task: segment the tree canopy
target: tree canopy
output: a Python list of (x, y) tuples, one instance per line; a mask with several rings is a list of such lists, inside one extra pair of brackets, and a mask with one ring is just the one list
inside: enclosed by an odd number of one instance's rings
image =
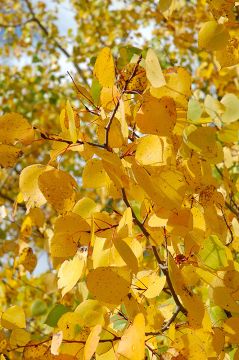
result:
[(1, 101), (0, 128), (0, 300), (1, 304), (0, 359), (118, 360), (195, 359), (239, 359), (239, 168), (238, 164), (239, 104), (239, 3), (228, 0), (92, 1), (60, 0), (2, 0), (0, 7), (0, 97)]

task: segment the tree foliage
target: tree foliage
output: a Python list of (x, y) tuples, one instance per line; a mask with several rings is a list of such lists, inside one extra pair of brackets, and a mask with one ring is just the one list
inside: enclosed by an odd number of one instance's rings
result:
[[(0, 23), (2, 40), (1, 90), (2, 112), (0, 119), (0, 184), (1, 320), (0, 345), (1, 359), (123, 360), (164, 359), (238, 359), (239, 279), (239, 205), (238, 132), (239, 128), (238, 49), (238, 4), (231, 0), (138, 2), (133, 0), (120, 3), (108, 1), (68, 2), (54, 1), (51, 10), (45, 2), (5, 1), (1, 3)], [(57, 18), (67, 3), (77, 24), (63, 37)], [(62, 55), (68, 59), (69, 70), (66, 77), (61, 68)], [(151, 32), (150, 40), (141, 39), (144, 30)]]

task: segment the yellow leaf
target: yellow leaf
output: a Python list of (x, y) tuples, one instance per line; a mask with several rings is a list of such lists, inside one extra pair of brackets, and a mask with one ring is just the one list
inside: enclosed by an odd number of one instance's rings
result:
[(95, 352), (99, 342), (100, 338), (100, 334), (102, 330), (102, 326), (98, 324), (92, 329), (90, 334), (85, 344), (84, 351), (84, 355), (83, 359), (86, 360), (91, 360)]
[(221, 67), (222, 68), (226, 67), (230, 67), (238, 64), (239, 62), (239, 42), (237, 38), (231, 38), (228, 42), (227, 46), (221, 50), (220, 50), (215, 53), (217, 61), (218, 61)]
[(141, 138), (140, 138), (138, 142), (136, 151), (135, 158), (141, 165), (153, 165), (151, 166), (167, 165), (172, 155), (173, 151), (172, 145), (170, 143), (168, 138), (164, 137), (160, 137), (156, 135), (147, 135)]
[(114, 242), (115, 247), (124, 261), (133, 272), (134, 273), (136, 274), (138, 271), (138, 261), (135, 255), (128, 244), (123, 240), (121, 239), (117, 240), (117, 238)]
[(115, 78), (115, 73), (114, 62), (113, 57), (109, 48), (106, 47), (102, 49), (97, 57), (94, 68), (94, 74), (98, 80), (101, 86), (106, 87), (113, 87)]
[(79, 340), (87, 340), (88, 336), (90, 332), (89, 328), (85, 328), (84, 329), (82, 320), (80, 314), (79, 314), (75, 312), (66, 312), (66, 313), (62, 315), (58, 321), (57, 325), (59, 329), (63, 331), (63, 339), (66, 340), (76, 340), (76, 338)]
[(123, 268), (115, 267), (99, 267), (89, 273), (86, 280), (88, 288), (93, 297), (100, 301), (111, 304), (119, 305), (123, 300), (123, 299), (128, 293), (130, 289), (131, 281), (131, 273), (127, 270)]
[(62, 232), (58, 232), (51, 238), (50, 243), (50, 252), (52, 257), (58, 257), (67, 258), (75, 255), (76, 252), (78, 247), (78, 237), (75, 236), (69, 233)]
[(31, 340), (31, 336), (30, 333), (23, 329), (17, 328), (15, 329), (13, 329), (10, 338), (10, 344), (12, 348), (15, 348), (19, 347), (19, 350), (22, 352), (24, 350), (24, 346)]
[(77, 184), (73, 177), (66, 172), (60, 170), (54, 169), (42, 173), (38, 179), (38, 184), (41, 191), (47, 200), (54, 208), (59, 214), (65, 213), (72, 209), (74, 205), (75, 201), (75, 189)]
[(157, 56), (153, 50), (151, 49), (150, 48), (147, 52), (146, 59), (145, 58), (146, 70), (146, 74), (148, 79), (153, 87), (157, 88), (162, 86), (166, 85), (166, 82)]
[[(120, 73), (119, 83), (120, 89), (124, 89), (127, 81), (127, 92), (132, 92), (143, 93), (147, 86), (147, 79), (145, 70), (142, 66), (138, 65), (137, 67), (136, 63), (129, 63), (122, 69)], [(133, 73), (135, 73), (136, 74), (132, 77)]]
[(170, 7), (172, 2), (172, 0), (160, 0), (158, 6), (159, 10), (163, 12), (167, 11)]
[(16, 305), (15, 305), (11, 307), (10, 307), (2, 314), (1, 321), (1, 325), (6, 328), (8, 329), (25, 328), (26, 326), (26, 322), (24, 310), (20, 306)]
[(83, 197), (77, 202), (72, 210), (75, 213), (86, 219), (90, 217), (93, 212), (97, 210), (97, 204), (92, 199), (87, 197)]
[(144, 314), (140, 313), (135, 316), (133, 323), (129, 327), (129, 328), (125, 330), (124, 334), (121, 339), (118, 346), (117, 353), (118, 355), (123, 357), (123, 359), (138, 360), (145, 360), (145, 320), (143, 315)]
[(78, 137), (77, 135), (77, 131), (75, 121), (75, 117), (74, 112), (70, 103), (69, 100), (67, 100), (66, 105), (66, 109), (67, 115), (69, 122), (69, 129), (70, 137), (73, 143), (76, 143)]
[(171, 210), (176, 209), (180, 207), (182, 203), (186, 188), (186, 184), (183, 176), (180, 172), (171, 170), (170, 168), (166, 168), (160, 172), (157, 176), (150, 175), (144, 168), (139, 166), (133, 165), (132, 169), (136, 179), (139, 184), (153, 201), (157, 205), (166, 209)]
[(25, 269), (31, 273), (32, 273), (35, 268), (37, 264), (37, 258), (33, 251), (31, 247), (25, 247), (20, 254), (18, 263), (23, 265)]
[(23, 198), (26, 203), (27, 209), (31, 208), (32, 207), (39, 207), (44, 204), (46, 203), (46, 199), (40, 189), (38, 185), (38, 179), (41, 174), (46, 171), (54, 168), (50, 166), (47, 166), (39, 164), (35, 164), (27, 167), (23, 169), (20, 175), (19, 182), (20, 191), (21, 191)]
[(215, 304), (228, 311), (238, 313), (239, 311), (239, 307), (238, 303), (234, 300), (228, 288), (221, 286), (219, 287), (215, 287), (213, 290), (213, 299)]
[(105, 324), (105, 317), (107, 314), (107, 309), (104, 305), (103, 307), (98, 300), (88, 299), (81, 303), (76, 307), (75, 312), (76, 312), (81, 316), (82, 320), (84, 326), (92, 327), (98, 324), (102, 325), (103, 327)]
[(165, 78), (166, 82), (166, 85), (159, 88), (155, 88), (151, 87), (150, 90), (151, 95), (159, 99), (163, 97), (168, 97), (172, 98), (175, 102), (176, 106), (187, 110), (188, 106), (188, 100), (191, 95), (191, 77), (187, 70), (181, 67), (173, 67), (175, 68), (170, 68), (164, 71)]
[(17, 161), (19, 157), (21, 157), (23, 153), (21, 150), (15, 147), (10, 145), (0, 144), (0, 167), (8, 168), (9, 167), (13, 167)]
[(222, 115), (222, 120), (223, 122), (228, 124), (237, 121), (239, 118), (239, 98), (234, 94), (229, 94), (231, 93), (224, 95), (222, 99), (221, 98), (221, 103), (224, 105), (225, 109), (225, 110)]
[(34, 131), (28, 121), (19, 114), (15, 113), (6, 113), (6, 114), (0, 117), (0, 141), (4, 144), (14, 144), (19, 141), (26, 145), (32, 142), (34, 138)]
[(51, 346), (51, 354), (56, 355), (60, 354), (59, 353), (59, 348), (61, 345), (63, 338), (63, 333), (64, 332), (60, 331), (56, 333), (53, 333), (52, 337)]
[(191, 211), (188, 209), (180, 209), (180, 210), (171, 214), (168, 219), (167, 225), (167, 229), (172, 235), (185, 236), (189, 231), (193, 230), (193, 217)]
[(91, 159), (87, 161), (86, 165), (83, 170), (82, 178), (83, 182), (83, 187), (90, 188), (96, 188), (100, 187), (107, 186), (109, 185), (111, 180), (110, 179), (103, 167), (102, 161), (98, 159)]
[(62, 291), (62, 297), (73, 288), (83, 275), (86, 264), (86, 255), (79, 252), (78, 251), (72, 260), (66, 260), (62, 263), (58, 272), (58, 288), (63, 290)]
[(100, 96), (101, 104), (102, 107), (107, 110), (113, 110), (117, 102), (120, 95), (120, 94), (116, 86), (113, 86), (113, 90), (112, 88), (104, 87), (101, 90)]
[(111, 126), (109, 130), (109, 146), (112, 148), (121, 148), (124, 143), (124, 138), (122, 133), (122, 129), (120, 121), (115, 117), (112, 122)]
[(136, 116), (135, 120), (141, 132), (145, 133), (158, 135), (163, 136), (170, 136), (176, 123), (176, 109), (175, 104), (173, 99), (169, 97), (163, 97), (159, 99), (156, 98), (147, 94), (144, 97), (142, 105)]
[(203, 25), (199, 32), (198, 37), (198, 43), (199, 47), (204, 48), (209, 51), (220, 50), (226, 47), (227, 44), (230, 37), (229, 33), (225, 26), (223, 24), (219, 24), (214, 20), (204, 23)]
[(228, 342), (231, 344), (239, 344), (239, 340), (238, 336), (239, 330), (239, 318), (237, 315), (226, 320), (223, 325), (224, 335), (225, 337), (225, 334), (228, 339)]

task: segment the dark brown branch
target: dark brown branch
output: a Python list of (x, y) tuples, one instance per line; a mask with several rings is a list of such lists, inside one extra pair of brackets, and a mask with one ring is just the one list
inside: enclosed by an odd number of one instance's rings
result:
[[(91, 99), (85, 96), (79, 88), (74, 80), (74, 79), (68, 70), (67, 73), (70, 77), (74, 86), (75, 86), (75, 88), (79, 94), (85, 98), (90, 104), (98, 110), (97, 106), (94, 103)], [(81, 101), (86, 110), (90, 112), (95, 115), (98, 115), (99, 117), (99, 113), (94, 111), (94, 110), (89, 109), (83, 102), (81, 99)]]
[[(46, 38), (47, 38), (52, 41), (56, 48), (58, 48), (68, 59), (72, 59), (72, 57), (70, 53), (64, 48), (62, 46), (59, 42), (58, 40), (52, 38), (48, 30), (41, 22), (37, 17), (34, 11), (31, 3), (29, 0), (25, 0), (25, 2), (32, 16), (32, 17), (31, 21), (36, 23), (38, 26), (42, 31)], [(77, 72), (83, 80), (86, 85), (87, 83), (87, 78), (85, 77), (84, 73), (80, 67), (79, 67), (78, 63), (72, 60), (72, 62)]]
[(123, 89), (118, 99), (114, 109), (112, 113), (108, 124), (106, 128), (106, 137), (105, 146), (109, 151), (109, 134), (110, 128), (112, 124), (114, 118), (119, 107), (120, 103), (120, 101), (127, 90), (127, 88), (130, 82), (135, 75), (139, 66), (139, 64), (142, 58), (142, 55), (140, 55), (138, 60), (137, 63), (136, 63), (131, 75), (125, 82)]
[(234, 238), (233, 233), (231, 227), (228, 223), (224, 212), (222, 207), (221, 205), (221, 210), (224, 221), (229, 231), (231, 239), (226, 245), (227, 246), (228, 246), (233, 242)]
[(77, 145), (75, 144), (82, 145), (87, 144), (93, 146), (101, 148), (105, 148), (105, 146), (100, 144), (94, 143), (91, 142), (78, 140), (74, 143), (73, 141), (65, 139), (60, 138), (53, 135), (49, 135), (44, 133), (37, 128), (35, 126), (34, 129), (38, 131), (40, 135), (41, 138), (45, 140), (54, 141), (68, 144), (69, 145)]
[[(183, 314), (187, 314), (187, 311), (183, 306), (179, 300), (179, 299), (174, 289), (171, 279), (169, 275), (168, 269), (165, 265), (165, 264), (161, 259), (157, 251), (156, 245), (152, 245), (152, 249), (157, 262), (159, 266), (166, 278), (168, 286), (170, 290), (174, 300), (177, 306)], [(122, 190), (122, 196), (123, 200), (127, 207), (131, 209), (133, 219), (135, 223), (140, 229), (144, 235), (147, 239), (150, 239), (150, 235), (141, 222), (140, 222), (131, 206), (127, 198), (126, 193), (124, 189), (120, 189)]]

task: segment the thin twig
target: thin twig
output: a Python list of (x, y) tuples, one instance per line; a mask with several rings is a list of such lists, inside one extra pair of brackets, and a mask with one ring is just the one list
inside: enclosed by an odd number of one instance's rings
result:
[(142, 55), (140, 55), (136, 64), (135, 65), (131, 75), (130, 76), (125, 82), (123, 89), (120, 95), (117, 100), (117, 102), (114, 109), (112, 113), (108, 124), (106, 128), (106, 137), (105, 146), (108, 151), (109, 149), (109, 132), (114, 118), (119, 107), (120, 103), (120, 101), (127, 90), (127, 88), (130, 82), (135, 75), (139, 66), (139, 64), (142, 58)]
[[(165, 265), (165, 264), (161, 259), (158, 253), (157, 249), (155, 245), (152, 245), (152, 249), (157, 262), (159, 266), (166, 278), (168, 286), (170, 290), (174, 300), (177, 306), (183, 314), (187, 314), (187, 310), (184, 308), (179, 299), (175, 291), (169, 274), (168, 269)], [(132, 213), (132, 216), (136, 225), (138, 225), (140, 229), (144, 235), (147, 239), (150, 239), (150, 235), (141, 222), (140, 222), (131, 206), (127, 198), (126, 193), (124, 189), (120, 189), (122, 190), (122, 196), (124, 203), (125, 201), (126, 206), (130, 208)]]
[(86, 144), (97, 147), (101, 148), (105, 148), (105, 146), (101, 144), (78, 140), (74, 143), (73, 141), (65, 139), (60, 138), (54, 135), (52, 135), (46, 134), (39, 130), (38, 128), (34, 127), (34, 129), (38, 131), (40, 135), (41, 138), (45, 140), (54, 141), (68, 144), (69, 145), (75, 145), (77, 144), (82, 145)]
[[(52, 40), (56, 48), (58, 48), (68, 59), (72, 59), (72, 55), (64, 48), (62, 46), (59, 42), (59, 41), (51, 37), (49, 32), (47, 28), (43, 25), (41, 21), (39, 20), (34, 11), (31, 3), (29, 0), (25, 0), (26, 5), (32, 16), (32, 22), (35, 22), (42, 31), (45, 36), (50, 40)], [(80, 75), (83, 80), (86, 85), (87, 83), (87, 79), (84, 74), (83, 70), (81, 69), (76, 61), (72, 60), (72, 62), (78, 74)]]

